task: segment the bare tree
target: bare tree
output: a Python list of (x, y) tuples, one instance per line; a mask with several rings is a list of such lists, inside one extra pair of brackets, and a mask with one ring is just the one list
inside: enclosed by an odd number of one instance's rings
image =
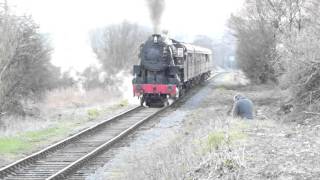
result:
[(102, 74), (102, 71), (96, 67), (94, 66), (89, 66), (83, 71), (81, 75), (84, 79), (83, 85), (84, 89), (88, 90), (98, 88), (103, 88), (105, 87), (107, 83), (104, 79), (100, 78)]
[(238, 41), (236, 53), (237, 61), (238, 66), (245, 72), (247, 76), (252, 82), (259, 83), (265, 83), (269, 81), (276, 82), (276, 78), (274, 69), (272, 64), (277, 57), (276, 50), (276, 40), (274, 34), (274, 30), (270, 24), (261, 13), (259, 9), (255, 4), (250, 4), (247, 6), (249, 13), (245, 16), (241, 15), (237, 16), (232, 16), (229, 22), (229, 25)]
[(136, 24), (132, 24), (128, 22), (124, 22), (120, 24), (111, 25), (101, 29), (96, 30), (91, 33), (91, 45), (95, 53), (103, 66), (104, 71), (109, 75), (113, 75), (117, 73), (122, 70), (125, 71), (129, 71), (132, 69), (132, 65), (138, 63), (138, 56), (140, 44), (145, 40), (148, 34), (145, 29), (141, 27)]
[(247, 0), (244, 9), (242, 13), (232, 17), (230, 21), (230, 26), (233, 30), (238, 40), (237, 56), (241, 66), (250, 78), (256, 79), (255, 75), (260, 78), (261, 74), (268, 72), (268, 74), (276, 74), (276, 78), (279, 78), (281, 87), (290, 89), (292, 93), (292, 99), (295, 104), (304, 109), (310, 108), (316, 111), (320, 111), (319, 105), (320, 103), (320, 55), (319, 51), (320, 45), (320, 22), (319, 18), (320, 12), (320, 4), (318, 0)]
[[(316, 111), (319, 111), (320, 95), (319, 86), (320, 88), (320, 55), (319, 51), (320, 45), (320, 22), (319, 18), (320, 13), (319, 2), (315, 0), (307, 0), (300, 4), (299, 5), (300, 10), (297, 11), (300, 17), (298, 19), (299, 25), (291, 26), (286, 27), (287, 31), (282, 34), (281, 39), (283, 46), (281, 50), (282, 62), (285, 66), (285, 75), (283, 79), (284, 82), (288, 82), (287, 86), (292, 90), (293, 97), (297, 104), (303, 105), (303, 107), (307, 107), (311, 106), (315, 108)], [(293, 16), (294, 21), (297, 16)]]
[(0, 112), (19, 113), (23, 113), (22, 101), (29, 99), (35, 100), (41, 97), (44, 91), (52, 86), (51, 81), (54, 75), (52, 71), (53, 67), (50, 61), (50, 57), (51, 47), (47, 44), (49, 44), (45, 37), (38, 32), (38, 27), (30, 17), (21, 16), (21, 17), (9, 14), (6, 6), (3, 12), (0, 10), (0, 88)]

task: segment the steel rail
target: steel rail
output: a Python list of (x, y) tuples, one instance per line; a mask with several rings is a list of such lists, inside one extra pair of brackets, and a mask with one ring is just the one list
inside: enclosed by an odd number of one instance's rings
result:
[(142, 108), (143, 107), (139, 106), (130, 109), (124, 112), (110, 118), (102, 122), (83, 130), (73, 135), (54, 144), (48, 147), (30, 155), (17, 161), (10, 164), (2, 168), (0, 168), (0, 179), (1, 179), (9, 175), (14, 173), (16, 169), (23, 167), (34, 162), (39, 159), (43, 158), (49, 154), (69, 144), (78, 139), (82, 136), (84, 136), (98, 129), (98, 128), (124, 116), (127, 114)]
[[(129, 133), (137, 128), (146, 121), (150, 120), (158, 114), (162, 112), (166, 109), (174, 105), (182, 99), (180, 97), (179, 99), (168, 106), (165, 107), (151, 115), (138, 122), (121, 133), (117, 136), (100, 146), (86, 155), (79, 159), (75, 162), (66, 167), (55, 174), (49, 177), (47, 180), (57, 180), (66, 178), (74, 172), (81, 167), (87, 162), (96, 157), (100, 154), (104, 152), (115, 143), (120, 140)], [(208, 82), (208, 81), (226, 73), (227, 72), (219, 72), (211, 75), (206, 81)]]
[(143, 119), (139, 121), (130, 127), (123, 131), (115, 137), (103, 144), (98, 147), (89, 153), (82, 157), (77, 160), (58, 172), (46, 179), (49, 180), (59, 180), (65, 178), (80, 167), (85, 163), (98, 155), (103, 152), (117, 142), (144, 123), (145, 122), (151, 119), (172, 105), (171, 103), (171, 105), (163, 107), (154, 113)]
[[(74, 142), (84, 136), (91, 135), (89, 134), (97, 130), (101, 127), (118, 119), (128, 114), (141, 109), (144, 107), (138, 106), (104, 121), (86, 129), (54, 144), (50, 146), (31, 155), (19, 160), (0, 169), (0, 179), (4, 178), (10, 175), (14, 175), (17, 169), (26, 167), (40, 159), (44, 159), (48, 155), (55, 152), (56, 150), (61, 149), (65, 146)], [(176, 104), (177, 101), (156, 111), (141, 120), (137, 119), (139, 121), (124, 130), (111, 139), (95, 148), (95, 149), (75, 160), (65, 167), (48, 177), (47, 180), (61, 179), (65, 178), (81, 167), (87, 162), (91, 159), (97, 156), (109, 148), (118, 141), (140, 126), (140, 125), (156, 116), (163, 111), (168, 108), (175, 104)], [(223, 72), (219, 73), (210, 76), (207, 81), (218, 76), (219, 75), (225, 73)]]

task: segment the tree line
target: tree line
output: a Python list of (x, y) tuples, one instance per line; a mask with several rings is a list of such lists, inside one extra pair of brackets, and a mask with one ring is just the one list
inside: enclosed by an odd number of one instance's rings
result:
[[(151, 30), (143, 26), (125, 21), (118, 24), (113, 24), (92, 30), (89, 34), (90, 43), (93, 51), (101, 66), (91, 66), (87, 68), (82, 72), (77, 72), (72, 77), (70, 72), (61, 72), (61, 69), (51, 64), (51, 53), (55, 50), (51, 47), (50, 36), (40, 32), (38, 24), (29, 16), (19, 16), (12, 13), (4, 5), (0, 5), (0, 104), (0, 113), (17, 114), (24, 115), (28, 103), (41, 101), (45, 96), (46, 92), (56, 88), (67, 88), (81, 84), (85, 90), (91, 90), (97, 88), (116, 90), (123, 84), (124, 77), (131, 76), (132, 66), (139, 63), (138, 57), (140, 46), (147, 38), (151, 34)], [(230, 47), (216, 48), (222, 46), (206, 36), (197, 36), (193, 43), (212, 49), (217, 57), (221, 52), (225, 52), (226, 56), (231, 54)], [(215, 64), (223, 65), (223, 56), (216, 59), (222, 59)]]
[[(24, 115), (28, 103), (33, 102), (37, 102), (43, 99), (46, 92), (56, 88), (68, 88), (82, 83), (84, 90), (90, 90), (96, 88), (116, 87), (122, 83), (122, 76), (130, 73), (133, 64), (138, 63), (138, 54), (139, 46), (149, 33), (143, 28), (135, 24), (124, 22), (120, 24), (110, 25), (104, 28), (96, 29), (90, 33), (90, 37), (92, 49), (100, 63), (102, 64), (101, 68), (90, 66), (82, 72), (77, 72), (76, 76), (81, 77), (76, 81), (70, 74), (70, 72), (61, 72), (60, 68), (51, 64), (51, 54), (53, 51), (48, 35), (40, 33), (39, 27), (30, 16), (20, 16), (13, 14), (5, 4), (1, 4), (0, 7), (0, 100), (0, 114), (13, 114)], [(122, 72), (120, 77), (119, 72)]]
[[(319, 18), (320, 12), (319, 8), (320, 4), (319, 0), (246, 0), (244, 7), (239, 13), (232, 15), (229, 22), (229, 26), (237, 40), (237, 45), (236, 56), (240, 67), (246, 74), (252, 82), (260, 84), (272, 82), (278, 84), (280, 88), (290, 90), (291, 94), (291, 102), (293, 102), (300, 108), (315, 108), (320, 100), (320, 55), (319, 51), (320, 39), (320, 22)], [(319, 111), (319, 108), (314, 109)]]
[(38, 31), (38, 26), (30, 17), (13, 15), (8, 12), (8, 7), (4, 6), (0, 11), (0, 92), (0, 113), (23, 113), (23, 100), (36, 100), (42, 97), (45, 90), (53, 88), (52, 79), (54, 79), (56, 68), (50, 62), (50, 56), (51, 48), (45, 36), (41, 35)]

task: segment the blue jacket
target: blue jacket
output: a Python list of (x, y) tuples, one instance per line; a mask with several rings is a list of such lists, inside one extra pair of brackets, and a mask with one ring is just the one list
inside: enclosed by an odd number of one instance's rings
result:
[(233, 111), (233, 115), (234, 117), (238, 117), (250, 119), (253, 119), (253, 105), (252, 101), (244, 97), (242, 97), (234, 103)]

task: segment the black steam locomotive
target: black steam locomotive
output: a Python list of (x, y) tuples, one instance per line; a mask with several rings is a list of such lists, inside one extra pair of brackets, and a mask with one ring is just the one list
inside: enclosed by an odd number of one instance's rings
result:
[(202, 81), (206, 80), (210, 75), (212, 62), (211, 61), (211, 51), (208, 49), (180, 42), (158, 34), (153, 34), (145, 43), (141, 45), (139, 57), (140, 59), (140, 65), (134, 65), (134, 71), (133, 88), (134, 96), (139, 96), (141, 105), (145, 102), (147, 106), (162, 106), (168, 103), (168, 98), (179, 98), (188, 89)]

